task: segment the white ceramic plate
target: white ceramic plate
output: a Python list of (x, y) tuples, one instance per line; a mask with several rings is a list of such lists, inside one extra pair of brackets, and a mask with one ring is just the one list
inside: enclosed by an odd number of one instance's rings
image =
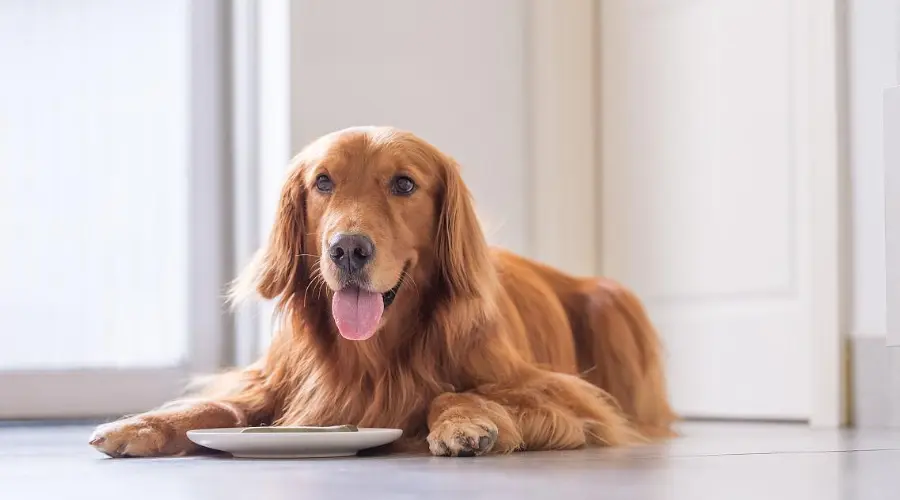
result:
[(361, 450), (388, 444), (401, 437), (403, 430), (383, 428), (359, 428), (358, 432), (302, 432), (242, 433), (243, 428), (224, 428), (220, 429), (205, 429), (188, 431), (187, 435), (190, 440), (205, 447), (230, 453), (236, 458), (310, 458), (352, 456)]

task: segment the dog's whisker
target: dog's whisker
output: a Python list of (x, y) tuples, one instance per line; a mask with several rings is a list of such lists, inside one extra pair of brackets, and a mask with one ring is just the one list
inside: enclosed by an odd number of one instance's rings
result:
[(420, 298), (421, 294), (419, 287), (415, 280), (407, 271), (402, 271), (401, 277), (404, 281), (408, 280), (413, 286), (415, 290), (416, 296)]
[(317, 301), (321, 296), (324, 291), (325, 292), (326, 286), (327, 288), (327, 284), (324, 279), (323, 277), (320, 281), (319, 285), (317, 288)]
[[(324, 283), (324, 278), (321, 273), (321, 267), (317, 264), (311, 268), (310, 273), (310, 279), (304, 292), (304, 308), (308, 307), (307, 306), (307, 301), (310, 295), (310, 288), (312, 285), (314, 294), (318, 290), (319, 286), (319, 282)], [(319, 296), (317, 293), (316, 300)]]
[(310, 286), (312, 286), (315, 281), (314, 279), (311, 279), (307, 285), (307, 286), (304, 292), (304, 309), (308, 308), (307, 307), (307, 301), (309, 294), (309, 290)]

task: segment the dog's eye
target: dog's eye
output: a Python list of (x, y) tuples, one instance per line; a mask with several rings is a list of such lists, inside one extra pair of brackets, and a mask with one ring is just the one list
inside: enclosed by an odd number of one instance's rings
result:
[(324, 174), (320, 174), (316, 179), (315, 185), (317, 190), (322, 193), (331, 193), (334, 188), (333, 181), (328, 176)]
[(405, 176), (399, 176), (392, 179), (391, 190), (392, 194), (400, 196), (407, 196), (413, 193), (416, 189), (416, 185), (413, 180)]

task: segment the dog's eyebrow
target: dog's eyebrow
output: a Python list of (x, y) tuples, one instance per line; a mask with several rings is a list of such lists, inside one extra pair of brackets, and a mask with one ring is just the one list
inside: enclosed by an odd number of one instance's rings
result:
[(428, 174), (428, 170), (417, 164), (410, 162), (405, 162), (395, 171), (393, 175), (395, 177), (399, 175), (409, 175), (416, 183), (426, 187), (433, 184), (433, 179)]
[(307, 183), (314, 182), (316, 177), (321, 174), (331, 174), (329, 166), (334, 166), (334, 162), (332, 158), (326, 157), (317, 158), (315, 162), (310, 162), (305, 170), (304, 179)]
[(414, 165), (405, 165), (398, 168), (394, 173), (395, 176), (404, 174), (416, 177), (422, 177), (422, 171)]

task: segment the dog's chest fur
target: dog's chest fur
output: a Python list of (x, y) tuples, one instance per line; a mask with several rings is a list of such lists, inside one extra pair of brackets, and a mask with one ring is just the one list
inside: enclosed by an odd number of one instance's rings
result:
[(293, 392), (284, 398), (281, 413), (275, 415), (275, 423), (279, 425), (331, 425), (352, 424), (363, 427), (401, 428), (408, 437), (422, 435), (427, 429), (427, 413), (431, 401), (441, 393), (454, 390), (452, 385), (444, 381), (433, 380), (433, 371), (424, 375), (408, 367), (396, 366), (377, 374), (360, 373), (353, 377), (348, 377), (320, 368), (311, 371)]

